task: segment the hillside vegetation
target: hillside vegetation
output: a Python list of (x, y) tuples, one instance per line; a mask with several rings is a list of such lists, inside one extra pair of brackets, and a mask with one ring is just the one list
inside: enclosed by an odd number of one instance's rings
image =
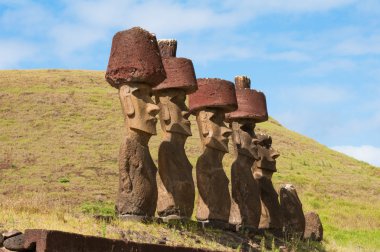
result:
[[(123, 118), (116, 90), (108, 85), (104, 79), (104, 71), (31, 70), (29, 71), (0, 71), (0, 229), (48, 228), (117, 238), (124, 237), (131, 239), (149, 242), (164, 236), (168, 237), (168, 244), (183, 244), (187, 246), (205, 247), (225, 250), (230, 249), (228, 240), (221, 232), (207, 233), (176, 232), (162, 225), (156, 224), (148, 225), (114, 221), (110, 223), (96, 220), (91, 217), (91, 213), (112, 214), (118, 185), (118, 174), (117, 161), (119, 145), (123, 134)], [(257, 131), (270, 134), (273, 138), (273, 147), (281, 153), (277, 167), (279, 171), (273, 179), (276, 186), (285, 183), (293, 183), (297, 189), (305, 211), (314, 211), (318, 212), (324, 225), (325, 233), (324, 245), (327, 251), (376, 251), (380, 246), (380, 169), (374, 167), (334, 151), (310, 139), (285, 128), (272, 119), (257, 126)], [(191, 116), (193, 136), (188, 139), (185, 149), (193, 166), (201, 152), (201, 145), (195, 120)], [(153, 159), (157, 162), (157, 151), (161, 137), (160, 128), (157, 124), (158, 135), (152, 138), (150, 143)], [(229, 177), (233, 154), (227, 154), (224, 159), (225, 169)]]

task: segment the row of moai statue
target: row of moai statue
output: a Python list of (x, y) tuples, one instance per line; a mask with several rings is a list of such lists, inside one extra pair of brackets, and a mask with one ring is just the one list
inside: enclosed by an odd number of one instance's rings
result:
[[(120, 148), (119, 159), (119, 188), (116, 206), (118, 217), (125, 219), (142, 219), (154, 216), (156, 211), (160, 218), (175, 219), (190, 219), (193, 213), (195, 200), (195, 186), (192, 174), (193, 167), (189, 161), (184, 148), (187, 138), (192, 135), (188, 116), (195, 115), (204, 151), (196, 161), (196, 184), (199, 195), (197, 202), (196, 217), (198, 222), (215, 227), (225, 228), (231, 226), (251, 228), (283, 229), (285, 221), (296, 228), (301, 225), (297, 230), (302, 230), (305, 223), (298, 217), (302, 207), (297, 194), (288, 188), (282, 188), (280, 193), (281, 203), (271, 180), (273, 174), (276, 170), (276, 158), (280, 155), (271, 147), (272, 141), (271, 136), (255, 133), (255, 124), (268, 120), (265, 94), (250, 88), (250, 78), (243, 76), (235, 77), (235, 84), (225, 80), (214, 78), (196, 79), (192, 60), (176, 57), (177, 42), (173, 40), (156, 40), (155, 35), (136, 27), (114, 34), (106, 76), (108, 83), (118, 89), (121, 104), (125, 119), (125, 128), (126, 134)], [(164, 134), (158, 153), (158, 169), (150, 156), (148, 141), (156, 133), (157, 114)], [(228, 151), (228, 140), (231, 135), (236, 155), (231, 168), (231, 188), (221, 160)], [(189, 109), (186, 105), (187, 95), (189, 99)]]

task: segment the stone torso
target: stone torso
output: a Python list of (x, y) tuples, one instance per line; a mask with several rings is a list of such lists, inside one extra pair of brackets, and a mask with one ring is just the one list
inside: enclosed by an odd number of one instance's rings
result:
[(195, 195), (195, 189), (192, 174), (192, 166), (187, 158), (183, 147), (179, 146), (167, 141), (163, 141), (159, 148), (158, 158), (159, 176), (157, 176), (158, 193), (159, 197), (157, 205), (157, 211), (160, 216), (176, 215), (190, 218), (193, 212)]
[(203, 154), (199, 158), (196, 165), (197, 186), (199, 191), (199, 195), (196, 218), (201, 221), (206, 220), (217, 220), (225, 222), (228, 222), (231, 205), (231, 201), (228, 186), (229, 181), (224, 171), (221, 159), (210, 158), (210, 156)]
[(134, 139), (129, 137), (126, 137), (120, 148), (119, 163), (119, 189), (116, 206), (118, 214), (128, 214), (148, 216), (154, 216), (157, 200), (156, 174), (157, 169), (151, 157), (148, 147), (143, 145)]
[(262, 213), (260, 221), (260, 228), (282, 228), (283, 225), (282, 220), (282, 215), (277, 193), (273, 185), (271, 180), (265, 177), (261, 177), (258, 181), (260, 187), (260, 191), (262, 204)]
[(235, 212), (231, 212), (230, 220), (233, 224), (241, 224), (245, 226), (248, 226), (257, 228), (259, 224), (261, 212), (261, 207), (259, 191), (258, 183), (254, 178), (251, 171), (251, 167), (254, 161), (253, 159), (240, 160), (239, 155), (233, 163), (231, 169), (231, 179), (232, 197), (233, 201), (237, 204), (240, 214), (241, 218), (240, 223), (234, 223), (232, 222), (239, 222), (239, 218), (234, 216)]

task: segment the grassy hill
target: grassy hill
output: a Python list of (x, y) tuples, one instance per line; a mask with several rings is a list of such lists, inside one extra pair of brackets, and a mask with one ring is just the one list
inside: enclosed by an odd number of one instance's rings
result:
[[(162, 225), (154, 224), (148, 225), (114, 221), (108, 224), (90, 217), (92, 212), (112, 213), (118, 183), (117, 159), (119, 146), (123, 133), (123, 119), (116, 90), (108, 85), (104, 79), (104, 71), (32, 70), (30, 71), (0, 71), (0, 229), (49, 228), (118, 238), (124, 236), (130, 239), (152, 242), (164, 236), (169, 238), (167, 244), (184, 244), (188, 246), (204, 247), (229, 250), (229, 241), (221, 232), (208, 233), (186, 232), (176, 232)], [(374, 251), (380, 247), (380, 169), (374, 167), (329, 149), (313, 140), (285, 128), (273, 119), (258, 126), (258, 131), (270, 134), (273, 138), (273, 146), (282, 154), (278, 160), (278, 172), (274, 177), (275, 186), (285, 183), (293, 183), (298, 190), (305, 212), (314, 210), (319, 213), (325, 228), (325, 240), (324, 245), (327, 251)], [(192, 126), (193, 136), (187, 140), (186, 148), (190, 161), (194, 165), (201, 152), (201, 146), (195, 120), (192, 116)], [(157, 160), (157, 151), (161, 136), (160, 133), (151, 140), (151, 152), (154, 160)], [(227, 154), (224, 160), (227, 175), (233, 159), (233, 154)], [(131, 230), (123, 233), (127, 229)]]

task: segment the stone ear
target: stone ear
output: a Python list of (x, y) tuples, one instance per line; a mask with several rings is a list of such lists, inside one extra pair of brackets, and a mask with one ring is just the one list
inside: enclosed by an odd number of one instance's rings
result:
[(208, 116), (208, 112), (205, 112), (200, 114), (201, 118), (201, 122), (202, 128), (201, 126), (202, 134), (203, 136), (207, 136), (209, 133), (209, 127)]
[(241, 143), (240, 135), (238, 131), (233, 131), (232, 136), (233, 140), (236, 145), (240, 145)]
[(240, 145), (241, 143), (240, 135), (239, 130), (239, 124), (235, 122), (233, 122), (231, 123), (232, 133), (232, 137), (233, 141), (236, 145)]
[(125, 102), (126, 106), (126, 112), (128, 116), (132, 116), (134, 113), (134, 108), (131, 98), (131, 94), (126, 94), (123, 98)]
[(165, 121), (169, 121), (171, 117), (170, 116), (170, 112), (167, 104), (163, 104), (162, 108), (161, 106), (161, 110), (160, 112), (163, 120)]

